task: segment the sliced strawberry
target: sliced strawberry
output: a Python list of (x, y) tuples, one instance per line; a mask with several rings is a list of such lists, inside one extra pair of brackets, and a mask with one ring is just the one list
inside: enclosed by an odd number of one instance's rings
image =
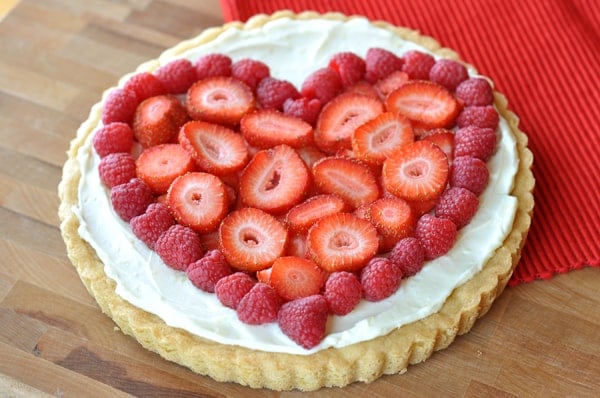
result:
[(270, 285), (270, 281), (272, 269), (272, 267), (271, 267), (256, 271), (256, 279), (260, 282)]
[(325, 216), (341, 212), (346, 208), (345, 202), (338, 196), (325, 194), (314, 196), (290, 209), (286, 216), (286, 223), (291, 231), (302, 233), (306, 232), (317, 220)]
[(340, 197), (349, 205), (356, 208), (363, 204), (372, 202), (378, 198), (380, 193), (379, 187), (376, 179), (369, 167), (353, 159), (342, 157), (327, 157), (313, 165), (313, 177), (316, 185), (321, 192), (329, 194), (334, 194)]
[(168, 191), (167, 196), (169, 207), (175, 218), (179, 223), (190, 227), (198, 232), (203, 233), (209, 232), (215, 230), (227, 212), (228, 204), (227, 196), (224, 185), (219, 178), (211, 174), (200, 172), (192, 172), (176, 178), (171, 185)]
[(354, 84), (345, 88), (344, 93), (352, 93), (364, 95), (376, 99), (380, 99), (379, 94), (373, 85), (364, 80), (360, 80)]
[(305, 163), (310, 170), (315, 163), (327, 155), (314, 146), (310, 145), (311, 146), (306, 146), (296, 149), (297, 152), (302, 159)]
[(187, 151), (180, 144), (162, 144), (145, 149), (140, 155), (136, 161), (136, 175), (142, 180), (151, 188), (156, 195), (160, 195), (166, 193), (174, 178), (195, 170), (195, 163)]
[(254, 109), (256, 101), (253, 92), (246, 84), (239, 80), (234, 78), (222, 76), (216, 76), (200, 80), (193, 84), (188, 91), (187, 96), (186, 104), (188, 112), (192, 119), (206, 121), (212, 123), (231, 125), (236, 125), (244, 115)]
[(451, 162), (453, 158), (454, 154), (454, 149), (455, 145), (454, 140), (454, 134), (452, 131), (445, 129), (436, 129), (427, 133), (423, 138), (425, 140), (430, 141), (439, 146), (445, 153), (447, 157), (449, 162)]
[(341, 149), (351, 149), (351, 137), (354, 130), (361, 125), (373, 119), (383, 112), (383, 104), (377, 99), (359, 94), (353, 93), (343, 93), (326, 104), (323, 108), (318, 120), (314, 135), (317, 146), (323, 151), (327, 153), (332, 154)]
[(381, 198), (370, 204), (368, 212), (368, 216), (370, 220), (376, 227), (379, 233), (386, 237), (392, 237), (397, 241), (408, 236), (413, 232), (416, 222), (416, 218), (408, 202), (402, 199), (394, 197)]
[(401, 147), (414, 141), (414, 133), (410, 121), (404, 116), (390, 112), (386, 112), (381, 114), (374, 119), (362, 125), (356, 129), (352, 135), (352, 148), (356, 157), (361, 160), (371, 165), (379, 165), (383, 164), (384, 160)]
[(139, 105), (134, 116), (133, 128), (134, 136), (139, 143), (144, 147), (148, 147), (173, 141), (177, 135), (179, 129), (188, 119), (186, 110), (176, 97), (171, 95), (161, 95), (148, 98)]
[(446, 187), (448, 181), (449, 169), (448, 159), (441, 148), (429, 141), (417, 141), (401, 148), (387, 159), (384, 163), (382, 173), (384, 188), (394, 195), (409, 201), (427, 201), (439, 196)]
[(307, 246), (309, 255), (320, 267), (329, 272), (342, 271), (356, 271), (363, 267), (377, 252), (379, 243), (377, 230), (369, 221), (361, 219), (350, 213), (338, 213), (321, 218), (310, 228), (307, 237)]
[(283, 254), (287, 239), (287, 230), (279, 221), (269, 214), (259, 209), (247, 207), (230, 213), (222, 222), (219, 230), (220, 236), (220, 248), (231, 266), (240, 270), (253, 272), (267, 268), (278, 258)]
[(259, 148), (269, 148), (283, 144), (296, 148), (310, 144), (313, 136), (313, 129), (310, 124), (300, 119), (285, 114), (276, 110), (258, 110), (244, 116), (241, 121), (240, 128), (243, 136), (250, 145)]
[(409, 81), (409, 77), (407, 73), (398, 70), (391, 73), (391, 74), (375, 83), (374, 88), (377, 92), (380, 99), (384, 101), (388, 95), (388, 94), (397, 89), (408, 81)]
[(409, 118), (417, 127), (430, 128), (447, 127), (453, 124), (460, 110), (459, 103), (447, 89), (440, 85), (426, 81), (411, 81), (404, 84), (399, 88), (388, 95), (386, 99), (386, 107), (388, 111), (402, 114)]
[(290, 231), (288, 234), (288, 242), (286, 250), (286, 255), (299, 257), (306, 258), (307, 251), (306, 244), (306, 233), (294, 233)]
[(199, 121), (190, 121), (183, 126), (179, 135), (179, 140), (181, 144), (191, 155), (201, 170), (218, 175), (225, 175), (239, 171), (247, 164), (249, 157), (248, 151), (246, 145), (242, 136), (230, 129), (220, 125)]
[(273, 148), (262, 150), (255, 154), (242, 173), (240, 180), (240, 195), (244, 204), (261, 209), (274, 214), (285, 212), (303, 199), (308, 189), (310, 178), (309, 172), (304, 163), (294, 149), (286, 145), (280, 145)]
[(281, 297), (286, 300), (291, 300), (319, 293), (324, 283), (323, 274), (320, 268), (313, 261), (303, 258), (292, 256), (284, 256), (275, 260), (271, 268), (270, 283)]

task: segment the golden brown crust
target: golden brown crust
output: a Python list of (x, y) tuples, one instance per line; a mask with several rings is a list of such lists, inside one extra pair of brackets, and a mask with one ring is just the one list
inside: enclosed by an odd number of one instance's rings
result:
[[(356, 381), (370, 382), (385, 374), (404, 373), (409, 365), (424, 361), (435, 351), (447, 347), (457, 335), (468, 332), (476, 320), (487, 312), (495, 299), (504, 289), (518, 261), (530, 224), (533, 207), (533, 194), (534, 180), (531, 168), (533, 157), (527, 146), (527, 137), (518, 128), (518, 118), (507, 109), (507, 100), (500, 94), (495, 92), (495, 103), (501, 114), (508, 122), (516, 139), (520, 162), (512, 194), (518, 199), (518, 207), (512, 231), (481, 272), (453, 292), (438, 313), (399, 328), (384, 336), (340, 349), (328, 349), (306, 356), (256, 351), (241, 347), (222, 345), (193, 335), (185, 331), (167, 326), (161, 319), (138, 308), (125, 301), (115, 293), (115, 282), (106, 276), (103, 265), (92, 248), (78, 234), (79, 221), (73, 209), (77, 204), (80, 173), (76, 155), (101, 118), (101, 104), (94, 105), (87, 121), (83, 123), (71, 144), (59, 188), (61, 229), (69, 256), (87, 289), (96, 300), (104, 313), (111, 317), (123, 332), (136, 338), (145, 348), (158, 353), (165, 358), (191, 368), (195, 372), (209, 376), (219, 381), (231, 381), (257, 388), (314, 390), (327, 386), (343, 386)], [(324, 18), (341, 19), (353, 18), (338, 14), (328, 14), (279, 12), (271, 16), (259, 15), (242, 24), (238, 22), (207, 30), (196, 38), (186, 41), (167, 51), (165, 55), (172, 56), (211, 40), (231, 26), (246, 29), (256, 28), (271, 20), (283, 17), (298, 19)], [(384, 22), (373, 22), (377, 26), (391, 30), (403, 38), (413, 41), (443, 56), (458, 59), (452, 50), (441, 48), (435, 40), (408, 29), (395, 27)], [(141, 65), (139, 69), (152, 70), (159, 65), (158, 59)]]

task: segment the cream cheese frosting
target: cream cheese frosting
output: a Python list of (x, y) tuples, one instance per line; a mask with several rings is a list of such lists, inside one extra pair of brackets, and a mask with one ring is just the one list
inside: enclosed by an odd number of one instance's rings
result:
[[(163, 319), (166, 324), (223, 344), (237, 345), (252, 349), (305, 355), (331, 347), (338, 348), (386, 334), (398, 327), (423, 318), (438, 311), (452, 291), (480, 271), (511, 230), (517, 206), (517, 199), (510, 194), (518, 167), (516, 142), (506, 121), (501, 118), (498, 130), (499, 140), (496, 152), (488, 162), (490, 176), (487, 188), (481, 195), (479, 210), (470, 223), (459, 232), (456, 243), (446, 255), (426, 263), (420, 273), (404, 280), (396, 293), (381, 302), (362, 301), (348, 316), (329, 316), (327, 335), (322, 342), (311, 350), (303, 349), (283, 334), (276, 323), (254, 326), (240, 322), (234, 310), (224, 307), (214, 294), (204, 292), (193, 286), (184, 272), (176, 271), (166, 266), (158, 256), (134, 236), (128, 223), (122, 221), (112, 208), (109, 190), (101, 183), (97, 170), (100, 159), (92, 148), (92, 133), (77, 156), (81, 171), (78, 206), (74, 210), (80, 220), (79, 235), (94, 248), (104, 265), (105, 273), (116, 282), (116, 293), (132, 304)], [(243, 58), (259, 59), (269, 65), (272, 76), (290, 81), (298, 87), (311, 72), (327, 65), (331, 56), (340, 51), (352, 51), (363, 57), (370, 47), (383, 47), (400, 54), (412, 49), (428, 52), (425, 48), (400, 38), (388, 30), (378, 28), (362, 17), (344, 21), (324, 19), (306, 21), (277, 18), (256, 29), (227, 29), (213, 40), (196, 47), (192, 40), (162, 54), (158, 60), (141, 65), (138, 71), (151, 70), (175, 58), (185, 57), (193, 61), (203, 54), (218, 52), (231, 56), (234, 61)]]

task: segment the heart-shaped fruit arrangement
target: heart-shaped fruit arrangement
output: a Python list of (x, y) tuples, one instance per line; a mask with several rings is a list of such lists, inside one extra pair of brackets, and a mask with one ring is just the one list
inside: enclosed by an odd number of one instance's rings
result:
[(186, 273), (195, 287), (216, 294), (222, 304), (235, 310), (242, 322), (253, 325), (277, 321), (282, 331), (302, 347), (312, 348), (325, 337), (328, 314), (346, 315), (362, 300), (379, 301), (395, 293), (404, 278), (418, 273), (425, 261), (444, 255), (453, 246), (458, 230), (468, 223), (478, 209), (478, 196), (488, 184), (487, 160), (495, 150), (498, 119), (491, 87), (484, 78), (470, 77), (463, 64), (414, 50), (399, 56), (381, 48), (371, 48), (364, 58), (348, 51), (334, 55), (327, 66), (309, 75), (299, 89), (289, 82), (271, 77), (269, 67), (259, 60), (243, 59), (234, 62), (224, 54), (207, 54), (193, 62), (179, 58), (154, 71), (135, 74), (120, 88), (112, 90), (105, 99), (101, 127), (95, 133), (92, 144), (101, 158), (98, 174), (109, 189), (115, 213), (130, 224), (134, 234), (159, 255), (167, 266)]

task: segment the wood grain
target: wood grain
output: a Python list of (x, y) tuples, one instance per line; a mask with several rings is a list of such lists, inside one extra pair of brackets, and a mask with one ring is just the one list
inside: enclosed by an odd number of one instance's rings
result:
[[(67, 258), (58, 228), (56, 190), (69, 141), (105, 88), (115, 84), (119, 76), (134, 69), (139, 63), (158, 56), (162, 50), (223, 21), (218, 1), (144, 0), (118, 1), (22, 0), (0, 23), (0, 396), (22, 397), (37, 396), (86, 397), (156, 396), (213, 397), (301, 396), (299, 392), (280, 393), (252, 390), (233, 384), (218, 383), (169, 362), (141, 348), (134, 340), (123, 335), (99, 309), (87, 292)], [(386, 376), (369, 385), (360, 384), (302, 395), (345, 397), (434, 396), (472, 397), (485, 396), (594, 396), (600, 389), (600, 297), (599, 269), (588, 268), (544, 281), (508, 288), (485, 317), (476, 324), (472, 331), (422, 364), (411, 367), (405, 375)]]

